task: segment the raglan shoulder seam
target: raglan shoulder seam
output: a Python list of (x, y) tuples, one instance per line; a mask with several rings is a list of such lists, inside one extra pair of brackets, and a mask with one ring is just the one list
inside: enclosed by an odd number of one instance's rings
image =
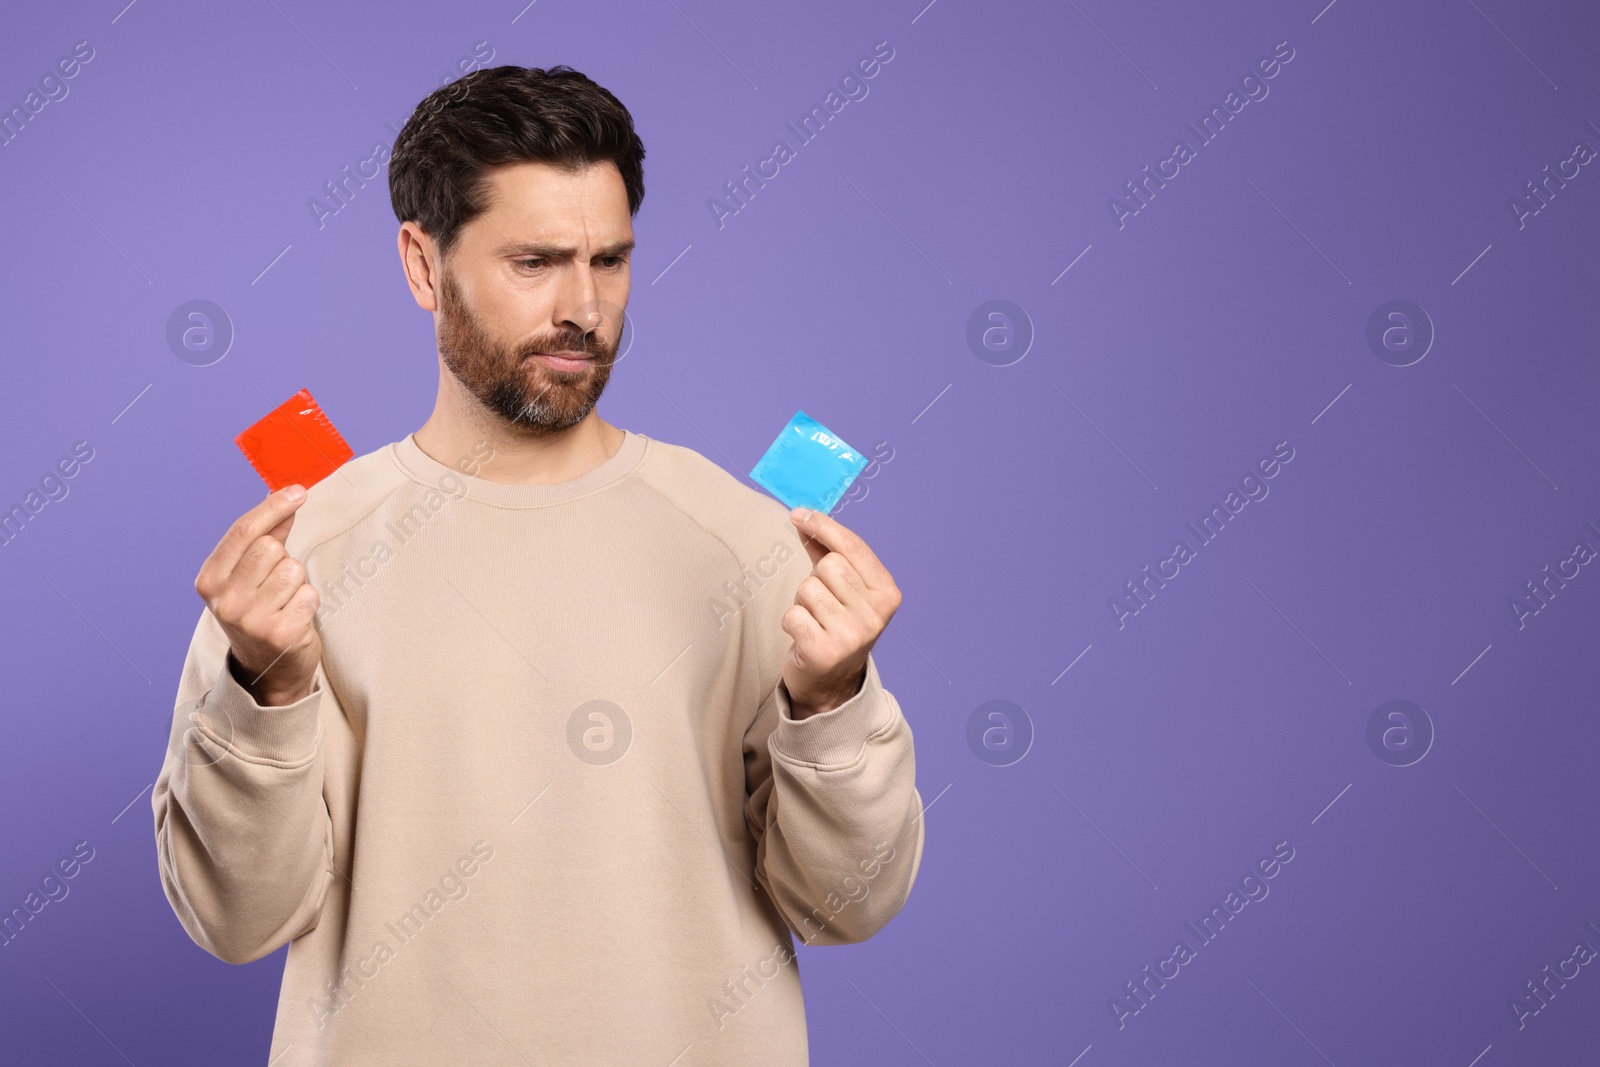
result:
[[(725, 537), (708, 527), (693, 513), (653, 480), (642, 467), (631, 472), (630, 477), (638, 479), (642, 485), (658, 496), (720, 546), (729, 556), (736, 567), (743, 567), (744, 563)], [(755, 698), (762, 699), (759, 689), (766, 674), (761, 652), (761, 641), (749, 639), (745, 643), (753, 648), (756, 661), (755, 684), (758, 690)], [(701, 462), (709, 464), (718, 472), (727, 475), (725, 471), (697, 453), (692, 454)], [(749, 636), (745, 628), (750, 624), (742, 618), (740, 631)], [(754, 614), (741, 612), (741, 615)]]
[(388, 491), (379, 497), (368, 507), (358, 513), (345, 524), (323, 535), (304, 547), (302, 563), (307, 561), (315, 551), (350, 533), (377, 510), (409, 485), (418, 485), (394, 464), (389, 446), (385, 445), (371, 452), (357, 460), (376, 457), (381, 453), (390, 460), (387, 469), (392, 469), (398, 478), (396, 484)]

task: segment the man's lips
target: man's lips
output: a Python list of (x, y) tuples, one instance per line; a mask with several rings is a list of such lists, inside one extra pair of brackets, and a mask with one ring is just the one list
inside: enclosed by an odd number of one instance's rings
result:
[(561, 352), (559, 353), (537, 353), (534, 357), (553, 369), (568, 371), (580, 370), (591, 361), (592, 357), (582, 353), (574, 352)]

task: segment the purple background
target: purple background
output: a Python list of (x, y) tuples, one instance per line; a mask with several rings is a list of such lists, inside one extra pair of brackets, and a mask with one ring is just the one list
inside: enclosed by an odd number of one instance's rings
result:
[[(309, 387), (359, 455), (413, 431), (431, 410), (436, 375), (431, 323), (404, 288), (384, 177), (369, 183), (319, 229), (307, 202), (381, 143), (481, 40), (499, 63), (576, 66), (630, 107), (649, 152), (629, 317), (634, 339), (600, 406), (610, 422), (698, 450), (742, 478), (797, 407), (863, 450), (887, 441), (894, 454), (839, 512), (889, 564), (906, 601), (874, 652), (915, 733), (928, 845), (909, 905), (879, 936), (857, 947), (800, 950), (817, 1064), (1571, 1064), (1595, 1062), (1600, 967), (1587, 966), (1520, 1031), (1508, 1002), (1582, 940), (1600, 948), (1595, 759), (1600, 578), (1589, 565), (1521, 629), (1508, 601), (1582, 539), (1600, 549), (1595, 280), (1600, 174), (1589, 164), (1520, 228), (1507, 202), (1582, 141), (1600, 147), (1600, 15), (1576, 2), (1114, 4), (814, 3), (773, 6), (715, 2), (324, 5), (294, 0), (228, 5), (116, 1), (11, 11), (0, 47), (0, 105), (10, 109), (81, 39), (95, 56), (0, 152), (7, 227), (0, 505), (9, 510), (77, 440), (96, 454), (0, 554), (6, 624), (0, 911), (12, 909), (76, 841), (96, 856), (0, 955), (0, 1059), (27, 1064), (264, 1064), (284, 953), (231, 968), (190, 942), (160, 892), (148, 804), (198, 603), (193, 575), (228, 523), (265, 492), (231, 437), (301, 387)], [(1120, 1030), (1109, 1003), (1281, 840), (1296, 850), (1269, 887)], [(1279, 441), (1296, 457), (1122, 629), (1107, 605)], [(721, 229), (707, 203), (779, 138), (883, 39), (895, 57)], [(220, 304), (237, 333), (224, 359), (203, 368), (178, 360), (164, 338), (169, 315), (191, 298)], [(1368, 316), (1395, 297), (1419, 303), (1438, 334), (1420, 363), (1392, 367), (1367, 345)], [(1390, 766), (1366, 742), (1369, 717), (1392, 698), (1420, 704), (1437, 734), (1420, 763)], [(1021, 761), (993, 767), (967, 745), (968, 718), (990, 699), (1019, 704), (1035, 734)], [(1022, 307), (1034, 338), (1020, 361), (981, 360), (965, 339), (973, 311), (998, 298)], [(1187, 130), (1281, 40), (1296, 54), (1210, 145)], [(1107, 201), (1183, 137), (1197, 156), (1120, 229)]]

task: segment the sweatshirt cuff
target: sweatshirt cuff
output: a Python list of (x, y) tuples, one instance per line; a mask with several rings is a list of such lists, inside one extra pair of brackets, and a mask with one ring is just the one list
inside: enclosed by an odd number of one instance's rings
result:
[(837, 707), (796, 721), (792, 716), (792, 705), (781, 679), (773, 688), (778, 710), (778, 721), (773, 738), (774, 751), (791, 760), (825, 766), (849, 765), (859, 759), (869, 738), (886, 730), (893, 721), (894, 710), (882, 686), (875, 661), (869, 652), (865, 677), (859, 691)]
[(320, 668), (314, 678), (312, 692), (294, 703), (278, 706), (261, 706), (234, 676), (226, 657), (214, 686), (198, 700), (194, 714), (195, 723), (214, 740), (241, 757), (264, 762), (303, 763), (314, 757), (320, 733), (320, 705), (323, 688)]

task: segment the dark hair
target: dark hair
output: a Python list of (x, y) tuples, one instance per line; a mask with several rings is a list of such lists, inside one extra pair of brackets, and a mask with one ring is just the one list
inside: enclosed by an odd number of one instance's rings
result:
[(476, 70), (434, 91), (417, 106), (397, 137), (389, 164), (389, 187), (392, 207), (399, 222), (414, 221), (438, 243), (441, 255), (447, 258), (463, 227), (486, 209), (485, 171), (498, 165), (527, 161), (550, 164), (572, 172), (607, 159), (616, 165), (626, 188), (630, 216), (637, 213), (644, 197), (643, 170), (644, 146), (635, 131), (630, 113), (612, 93), (567, 65), (543, 69), (504, 65)]

